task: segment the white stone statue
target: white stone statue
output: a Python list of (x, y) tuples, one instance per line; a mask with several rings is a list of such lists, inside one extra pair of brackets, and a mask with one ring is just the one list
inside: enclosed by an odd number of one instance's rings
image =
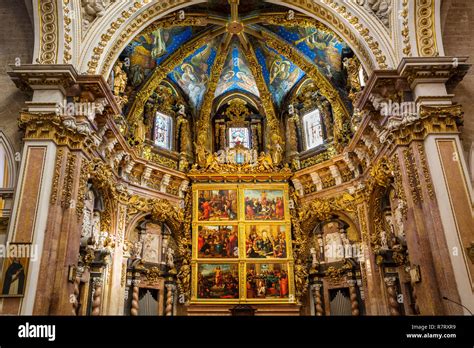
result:
[(386, 231), (383, 229), (380, 234), (381, 240), (381, 248), (384, 250), (388, 250), (389, 248), (388, 244), (387, 235)]
[(352, 258), (353, 256), (352, 246), (350, 240), (348, 239), (346, 231), (343, 229), (341, 229), (340, 232), (342, 243), (342, 244), (344, 248), (344, 258)]
[(173, 267), (174, 269), (174, 251), (173, 249), (168, 247), (167, 249), (166, 256), (166, 262), (168, 267), (172, 269)]
[(399, 199), (398, 204), (395, 210), (395, 219), (396, 231), (398, 238), (405, 242), (404, 220), (404, 216), (403, 212), (406, 206), (404, 201)]
[(315, 248), (313, 247), (311, 248), (310, 249), (310, 253), (312, 257), (312, 266), (314, 269), (317, 265), (317, 252)]

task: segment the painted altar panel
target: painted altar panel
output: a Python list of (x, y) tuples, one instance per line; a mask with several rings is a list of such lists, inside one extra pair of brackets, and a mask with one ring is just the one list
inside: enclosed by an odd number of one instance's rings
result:
[(291, 242), (291, 237), (289, 234), (289, 229), (284, 225), (258, 224), (247, 224), (245, 227), (245, 252), (246, 258), (267, 259), (275, 258), (284, 259), (288, 257), (288, 246)]
[(275, 300), (285, 300), (289, 299), (289, 276), (288, 265), (285, 263), (248, 263), (246, 266), (246, 299)]
[(194, 212), (195, 220), (202, 221), (230, 221), (237, 220), (238, 216), (238, 207), (237, 190), (232, 188), (225, 187), (217, 188), (211, 188), (209, 189), (196, 190), (195, 195), (195, 199)]
[(197, 241), (195, 250), (198, 258), (202, 259), (211, 258), (238, 258), (239, 254), (239, 238), (238, 225), (202, 225), (196, 227), (196, 235)]
[(256, 220), (285, 220), (285, 207), (284, 190), (264, 189), (245, 189), (243, 192), (245, 212), (245, 219), (249, 221)]
[(197, 286), (196, 291), (198, 299), (217, 300), (239, 300), (239, 267), (238, 263), (199, 263), (196, 268), (197, 272)]
[[(294, 303), (293, 268), (293, 258), (291, 246), (291, 225), (288, 204), (288, 184), (249, 184), (193, 184), (192, 275), (192, 294), (191, 303)], [(249, 217), (248, 213), (250, 204), (254, 214)]]

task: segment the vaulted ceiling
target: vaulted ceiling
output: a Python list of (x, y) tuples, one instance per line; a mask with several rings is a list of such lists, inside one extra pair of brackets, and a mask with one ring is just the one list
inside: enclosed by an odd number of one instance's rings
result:
[[(174, 14), (151, 24), (148, 28), (133, 39), (120, 56), (119, 60), (127, 62), (124, 67), (128, 77), (127, 93), (132, 101), (137, 93), (151, 83), (156, 77), (158, 69), (168, 69), (159, 75), (181, 89), (195, 112), (199, 111), (207, 94), (218, 97), (234, 91), (249, 93), (258, 98), (266, 94), (270, 95), (275, 107), (279, 108), (293, 88), (308, 75), (308, 64), (317, 68), (317, 77), (313, 70), (310, 77), (330, 86), (336, 91), (343, 103), (350, 107), (345, 86), (347, 77), (343, 68), (343, 59), (354, 55), (351, 49), (332, 31), (321, 23), (291, 11), (264, 3), (245, 0), (230, 0), (228, 4), (224, 1), (214, 1), (188, 8), (185, 13)], [(281, 48), (291, 46), (292, 52)]]

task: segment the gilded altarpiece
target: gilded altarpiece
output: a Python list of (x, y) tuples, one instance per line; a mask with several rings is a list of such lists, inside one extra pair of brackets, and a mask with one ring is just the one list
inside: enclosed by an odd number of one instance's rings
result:
[(193, 184), (193, 220), (192, 291), (191, 303), (227, 304), (238, 303), (296, 303), (293, 272), (294, 266), (289, 208), (288, 184), (243, 184)]

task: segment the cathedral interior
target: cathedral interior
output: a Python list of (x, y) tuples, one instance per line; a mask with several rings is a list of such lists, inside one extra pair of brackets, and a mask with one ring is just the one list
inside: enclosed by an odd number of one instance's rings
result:
[(474, 54), (474, 2), (453, 0), (6, 0), (0, 4), (1, 61), (0, 80), (0, 315), (141, 316), (219, 316), (223, 315), (292, 316), (366, 316), (466, 315), (474, 310), (474, 115), (474, 76), (467, 56)]

